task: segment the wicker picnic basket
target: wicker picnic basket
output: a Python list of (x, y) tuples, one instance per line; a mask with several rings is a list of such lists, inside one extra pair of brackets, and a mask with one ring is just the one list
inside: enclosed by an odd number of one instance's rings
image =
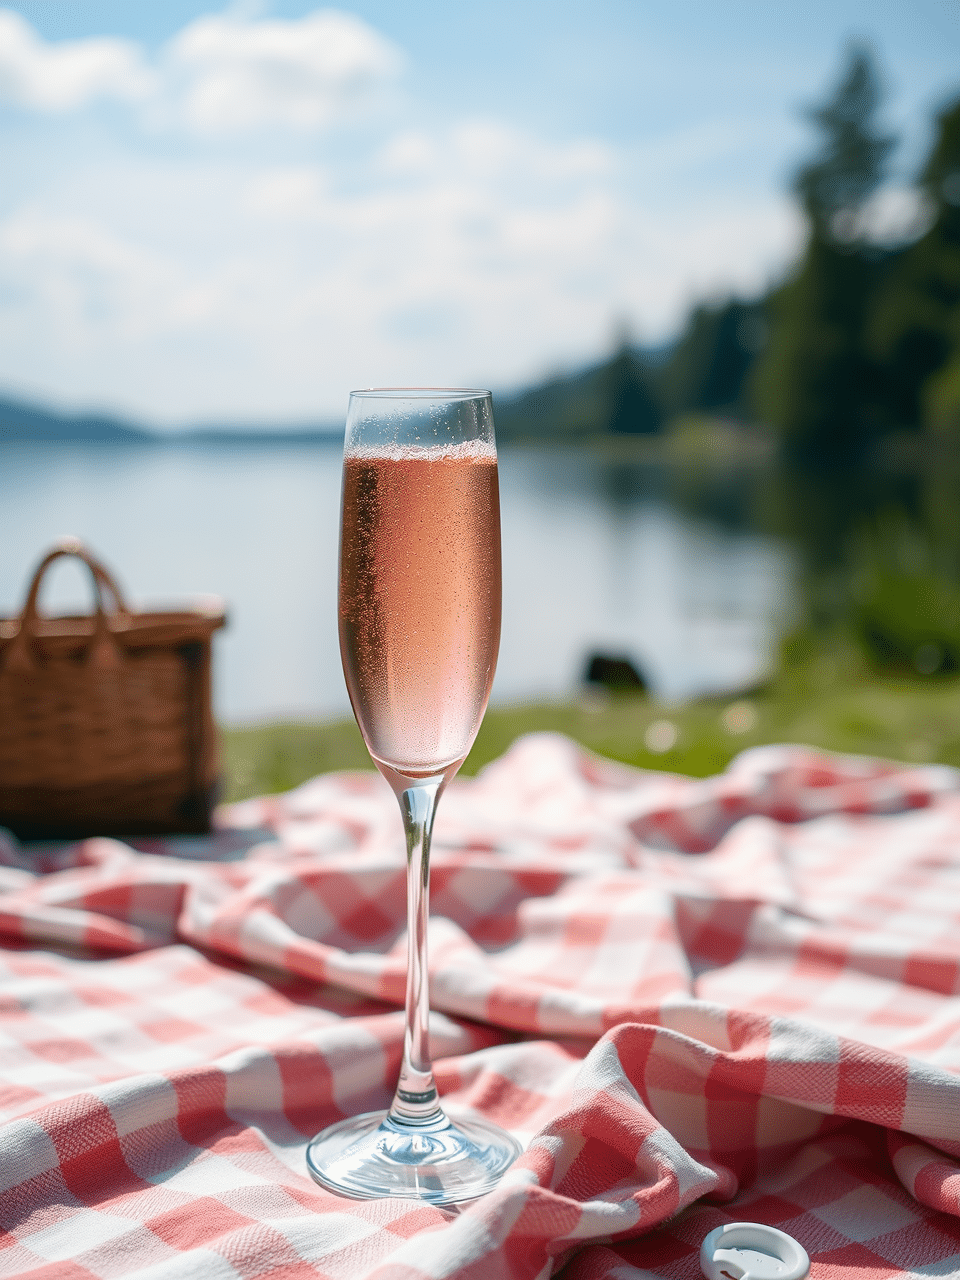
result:
[[(226, 620), (221, 600), (183, 611), (135, 612), (128, 608), (114, 578), (78, 539), (63, 539), (39, 562), (19, 618), (0, 620), (0, 824), (26, 839), (201, 832), (207, 831), (218, 785), (219, 751), (211, 704), (211, 636)], [(90, 568), (96, 604), (92, 615), (48, 618), (38, 615), (38, 592), (49, 565), (62, 556), (76, 556)]]

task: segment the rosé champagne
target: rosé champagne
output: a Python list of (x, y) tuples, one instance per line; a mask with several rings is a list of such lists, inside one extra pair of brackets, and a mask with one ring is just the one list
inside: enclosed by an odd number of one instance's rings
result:
[(483, 440), (451, 445), (359, 446), (345, 455), (340, 563), (339, 631), (344, 673), (356, 717), (373, 760), (410, 777), (435, 775), (462, 761), (472, 745), (489, 697), (499, 646), (501, 591), (498, 479), (495, 448)]
[(403, 1050), (397, 1087), (390, 1108), (345, 1118), (324, 1129), (308, 1145), (306, 1159), (310, 1175), (326, 1189), (355, 1198), (400, 1197), (442, 1205), (473, 1201), (493, 1188), (522, 1148), (513, 1136), (483, 1116), (448, 1116), (443, 1108), (430, 1062), (428, 934), (430, 845), (438, 798), (472, 745), (490, 692), (499, 644), (501, 590), (498, 485), (490, 392), (463, 388), (366, 388), (351, 393), (345, 433), (340, 562), (339, 631), (344, 671), (356, 717), (371, 755), (398, 800), (407, 854), (407, 974)]

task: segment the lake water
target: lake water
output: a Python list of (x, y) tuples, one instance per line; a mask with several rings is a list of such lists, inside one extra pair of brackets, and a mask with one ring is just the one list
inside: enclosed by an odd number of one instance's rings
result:
[[(216, 640), (215, 697), (219, 718), (231, 725), (274, 718), (329, 718), (350, 712), (338, 654), (335, 616), (340, 446), (132, 446), (7, 444), (0, 446), (0, 615), (19, 612), (30, 569), (57, 535), (76, 532), (111, 566), (134, 603), (170, 602), (211, 591), (227, 599), (231, 625)], [(504, 595), (502, 646), (493, 700), (500, 703), (568, 696), (577, 690), (587, 655), (594, 650), (628, 654), (640, 665), (655, 693), (666, 700), (745, 685), (766, 668), (791, 596), (791, 558), (785, 547), (755, 532), (686, 512), (667, 497), (657, 469), (608, 461), (586, 450), (505, 448), (501, 452)], [(54, 571), (43, 601), (49, 609), (69, 609), (90, 598), (76, 568), (65, 564)]]

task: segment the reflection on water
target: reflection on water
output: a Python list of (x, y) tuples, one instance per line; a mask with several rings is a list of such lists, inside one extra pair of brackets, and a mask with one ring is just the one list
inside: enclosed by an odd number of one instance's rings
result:
[(797, 587), (807, 631), (829, 637), (841, 633), (860, 647), (874, 669), (886, 673), (934, 676), (960, 671), (960, 458), (953, 442), (930, 433), (891, 439), (869, 466), (795, 469), (772, 472), (759, 518), (795, 546), (798, 566)]
[[(335, 611), (340, 459), (338, 446), (153, 447), (6, 444), (0, 452), (0, 511), (6, 533), (0, 565), (0, 614), (18, 609), (29, 569), (52, 539), (65, 532), (80, 533), (108, 561), (132, 596), (144, 603), (216, 591), (229, 600), (231, 625), (217, 642), (217, 707), (228, 723), (274, 716), (331, 716), (349, 711), (337, 650)], [(755, 481), (729, 473), (694, 483), (651, 463), (575, 450), (506, 448), (501, 453), (504, 584), (503, 638), (494, 701), (568, 696), (578, 685), (588, 653), (598, 648), (631, 655), (658, 695), (673, 697), (749, 683), (768, 665), (788, 597), (792, 562), (784, 543), (751, 527)], [(59, 608), (84, 598), (75, 569), (56, 568), (47, 603)]]
[(571, 690), (591, 650), (632, 656), (655, 693), (670, 698), (746, 684), (755, 679), (769, 662), (786, 603), (790, 560), (783, 545), (750, 529), (746, 494), (737, 515), (731, 506), (723, 523), (678, 501), (676, 479), (661, 466), (576, 450), (506, 450), (502, 465), (505, 572), (504, 628), (501, 670), (495, 692), (504, 701), (527, 696), (527, 689), (557, 697)]

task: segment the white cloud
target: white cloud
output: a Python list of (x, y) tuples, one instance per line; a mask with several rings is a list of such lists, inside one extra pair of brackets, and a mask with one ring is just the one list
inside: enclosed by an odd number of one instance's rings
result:
[(130, 101), (143, 100), (155, 90), (156, 80), (144, 61), (140, 48), (134, 43), (123, 39), (103, 37), (66, 41), (53, 45), (42, 41), (28, 24), (14, 11), (0, 9), (0, 101), (43, 112), (66, 112), (82, 107), (99, 98), (111, 98)]
[[(642, 188), (660, 189), (658, 173), (626, 174), (624, 156), (589, 142), (552, 143), (496, 123), (473, 122), (386, 138), (368, 159), (361, 181), (344, 182), (332, 162), (267, 167), (234, 161), (211, 172), (189, 164), (164, 168), (162, 185), (148, 166), (124, 167), (86, 189), (86, 211), (69, 213), (67, 196), (16, 211), (0, 224), (0, 293), (15, 301), (0, 305), (0, 380), (56, 379), (65, 398), (111, 399), (156, 419), (315, 417), (338, 411), (347, 385), (400, 382), (517, 384), (562, 361), (578, 362), (604, 348), (617, 316), (630, 316), (645, 337), (660, 336), (678, 321), (687, 299), (721, 287), (756, 286), (796, 243), (797, 228), (786, 201), (731, 197), (713, 202), (707, 219), (700, 206), (645, 199)], [(157, 223), (137, 219), (138, 208), (156, 200), (158, 184), (166, 191), (159, 222), (178, 209), (189, 210), (158, 245)], [(418, 160), (395, 168), (384, 159), (405, 155)]]
[(555, 181), (590, 179), (610, 173), (614, 167), (615, 159), (613, 149), (595, 140), (581, 140), (556, 144), (546, 144), (500, 122), (488, 120), (472, 120), (453, 126), (451, 141), (459, 162), (465, 171), (479, 177), (500, 178), (507, 174), (524, 176), (538, 180)]
[(34, 207), (25, 207), (0, 224), (0, 288), (6, 300), (19, 299), (19, 307), (0, 307), (0, 316), (9, 322), (11, 309), (19, 312), (16, 323), (47, 332), (49, 349), (68, 355), (95, 354), (105, 345), (135, 347), (172, 323), (179, 326), (190, 310), (177, 300), (178, 266), (147, 246), (124, 241), (103, 224)]
[(316, 217), (330, 197), (326, 175), (316, 165), (298, 165), (264, 172), (249, 182), (245, 195), (244, 204), (252, 213), (271, 219), (299, 221)]
[(403, 55), (395, 45), (354, 14), (320, 9), (295, 20), (257, 19), (236, 11), (200, 17), (179, 32), (150, 67), (143, 48), (132, 41), (103, 37), (46, 43), (17, 13), (0, 8), (0, 101), (41, 112), (66, 112), (83, 108), (99, 99), (112, 98), (146, 105), (150, 120), (214, 136), (271, 128), (314, 131), (349, 116), (375, 99), (395, 78), (403, 64)]
[(236, 13), (202, 17), (187, 25), (170, 44), (163, 61), (181, 97), (180, 109), (185, 123), (204, 133), (221, 134), (274, 125), (310, 130), (322, 127), (354, 109), (396, 76), (403, 62), (397, 47), (355, 15), (332, 10), (319, 10), (296, 20), (250, 20)]
[[(45, 161), (22, 166), (0, 195), (0, 383), (42, 390), (65, 401), (110, 403), (154, 420), (316, 418), (339, 411), (348, 385), (405, 383), (517, 385), (547, 369), (602, 353), (617, 318), (628, 317), (642, 337), (661, 337), (678, 322), (688, 301), (725, 288), (758, 288), (799, 242), (799, 228), (787, 200), (730, 184), (703, 198), (702, 169), (722, 158), (725, 172), (750, 153), (755, 137), (713, 127), (706, 138), (684, 134), (645, 148), (618, 146), (592, 138), (548, 139), (495, 119), (424, 120), (414, 109), (383, 112), (350, 148), (347, 163), (337, 149), (334, 126), (388, 82), (401, 57), (382, 37), (349, 15), (320, 11), (293, 23), (230, 15), (202, 18), (185, 28), (161, 54), (162, 84), (148, 105), (150, 123), (137, 149), (103, 131), (96, 160), (72, 151), (63, 125), (36, 133)], [(266, 164), (255, 130), (285, 129), (284, 164)], [(190, 127), (158, 139), (154, 126), (159, 116)], [(60, 55), (86, 42), (69, 42), (53, 47)]]

